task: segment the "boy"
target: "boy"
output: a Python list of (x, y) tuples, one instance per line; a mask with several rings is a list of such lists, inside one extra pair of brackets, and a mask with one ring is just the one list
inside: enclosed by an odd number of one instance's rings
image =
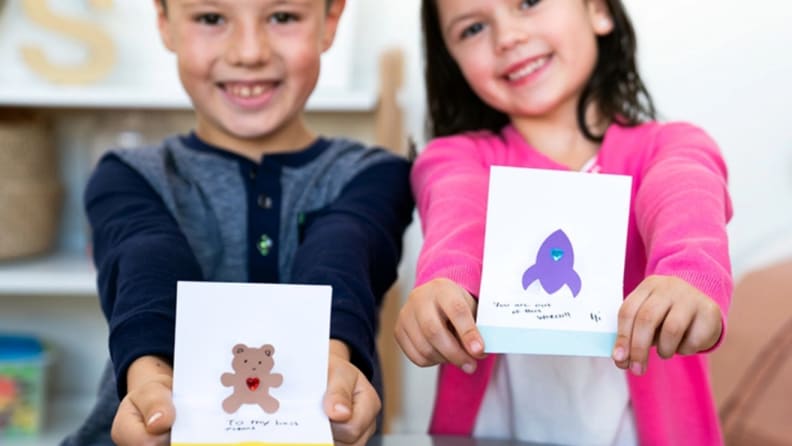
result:
[(378, 366), (374, 344), (378, 304), (395, 279), (404, 229), (410, 221), (413, 204), (408, 184), (409, 163), (382, 150), (369, 149), (348, 140), (317, 138), (305, 125), (302, 110), (318, 79), (321, 53), (330, 46), (346, 0), (155, 0), (160, 33), (165, 46), (176, 54), (181, 82), (192, 101), (197, 119), (194, 133), (167, 139), (154, 149), (111, 152), (99, 163), (86, 191), (86, 209), (93, 233), (94, 260), (97, 266), (100, 299), (110, 327), (110, 350), (118, 387), (106, 383), (96, 409), (84, 427), (66, 444), (109, 444), (108, 431), (113, 413), (112, 438), (119, 445), (166, 444), (174, 418), (171, 390), (176, 281), (181, 280), (236, 281), (329, 284), (333, 289), (328, 389), (323, 402), (337, 444), (363, 445), (375, 430), (380, 407)]

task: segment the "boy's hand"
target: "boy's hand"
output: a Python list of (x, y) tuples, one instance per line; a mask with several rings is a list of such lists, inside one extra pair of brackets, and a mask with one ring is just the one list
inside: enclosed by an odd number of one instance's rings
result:
[(350, 357), (349, 349), (343, 342), (336, 340), (330, 340), (330, 348), (328, 370), (328, 383), (324, 401), (324, 408), (331, 422), (333, 437), (336, 445), (352, 445), (363, 446), (376, 430), (376, 420), (381, 408), (381, 402), (374, 388), (360, 370), (349, 361)]
[(694, 354), (712, 347), (719, 339), (723, 328), (720, 309), (716, 303), (684, 280), (669, 276), (650, 276), (643, 280), (635, 290), (627, 296), (620, 309), (618, 323), (618, 334), (613, 353), (613, 360), (619, 368), (631, 370), (634, 375), (643, 375), (647, 369), (647, 363), (650, 347), (655, 345), (659, 356), (666, 359), (676, 354)]
[(172, 400), (172, 368), (159, 358), (149, 356), (138, 358), (130, 367), (128, 374), (129, 391), (120, 404), (113, 423), (111, 434), (113, 441), (120, 446), (137, 446), (141, 445), (162, 446), (169, 445), (170, 431), (175, 418), (175, 411)]
[(484, 343), (475, 324), (474, 316), (478, 302), (462, 287), (449, 279), (435, 279), (414, 289), (410, 294), (398, 317), (394, 332), (397, 341), (403, 351), (415, 365), (424, 367), (446, 362), (453, 363), (467, 373), (474, 373), (476, 366), (476, 359), (484, 358)]

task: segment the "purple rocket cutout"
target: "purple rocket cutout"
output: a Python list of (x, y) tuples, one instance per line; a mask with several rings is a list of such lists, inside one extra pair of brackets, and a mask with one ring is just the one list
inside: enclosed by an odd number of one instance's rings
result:
[(522, 278), (522, 285), (525, 290), (534, 281), (539, 280), (542, 287), (548, 294), (553, 294), (566, 284), (575, 298), (579, 294), (581, 287), (581, 278), (574, 270), (574, 254), (571, 242), (565, 233), (559, 229), (546, 238), (539, 249), (536, 259), (536, 263), (525, 271)]

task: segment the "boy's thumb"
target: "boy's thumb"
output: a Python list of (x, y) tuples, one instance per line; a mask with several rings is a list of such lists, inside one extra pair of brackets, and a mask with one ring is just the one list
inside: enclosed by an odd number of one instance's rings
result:
[(145, 415), (144, 418), (146, 427), (146, 431), (150, 434), (155, 435), (166, 433), (171, 429), (174, 420), (171, 411), (166, 411), (159, 409), (154, 409), (153, 411)]
[(353, 396), (355, 385), (356, 375), (351, 373), (334, 373), (328, 379), (328, 385), (324, 400), (324, 410), (332, 422), (344, 422), (350, 419), (352, 415)]

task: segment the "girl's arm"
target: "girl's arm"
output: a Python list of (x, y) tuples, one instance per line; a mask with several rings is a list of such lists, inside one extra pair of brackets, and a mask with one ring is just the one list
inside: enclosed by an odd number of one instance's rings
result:
[(655, 146), (643, 174), (634, 204), (637, 227), (647, 252), (646, 278), (625, 300), (619, 314), (619, 336), (613, 353), (618, 367), (629, 368), (639, 376), (645, 372), (649, 349), (654, 343), (660, 356), (666, 358), (676, 354), (690, 354), (714, 348), (722, 337), (725, 327), (725, 318), (731, 298), (732, 287), (726, 225), (733, 214), (727, 189), (725, 164), (715, 143), (701, 130), (687, 125), (676, 124), (664, 126), (656, 136)]
[(472, 374), (476, 368), (476, 359), (483, 357), (483, 341), (475, 325), (476, 299), (480, 287), (489, 175), (488, 167), (479, 158), (475, 147), (469, 138), (462, 136), (435, 140), (420, 155), (413, 169), (412, 182), (424, 233), (424, 244), (418, 261), (416, 287), (410, 294), (399, 315), (394, 332), (397, 342), (411, 361), (420, 366), (427, 366), (449, 362)]
[(489, 168), (480, 159), (471, 140), (463, 136), (438, 139), (429, 144), (417, 159), (412, 174), (412, 183), (424, 235), (424, 243), (418, 260), (416, 285), (421, 285), (433, 279), (446, 278), (458, 284), (474, 296), (479, 295), (483, 254), (489, 174)]

